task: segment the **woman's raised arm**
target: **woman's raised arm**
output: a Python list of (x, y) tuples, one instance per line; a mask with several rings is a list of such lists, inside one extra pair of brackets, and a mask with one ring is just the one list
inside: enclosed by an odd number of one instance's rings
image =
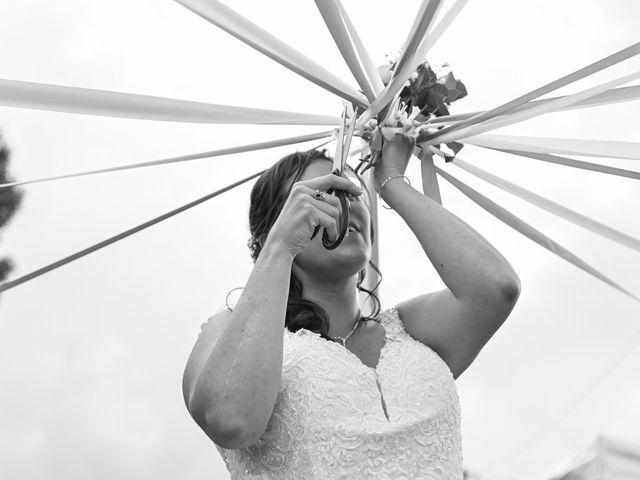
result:
[[(490, 243), (468, 224), (400, 179), (395, 179), (386, 184), (380, 193), (384, 199), (403, 219), (416, 236), (428, 258), (447, 287), (443, 290), (427, 293), (397, 304), (397, 309), (408, 333), (437, 352), (448, 365), (456, 379), (470, 365), (479, 352), (510, 314), (520, 294), (520, 279), (510, 264)], [(413, 146), (404, 137), (398, 136), (392, 141), (388, 141), (383, 152), (383, 163), (375, 170), (377, 191), (384, 179), (404, 173)]]
[(292, 258), (288, 251), (278, 245), (266, 245), (258, 259), (241, 297), (233, 311), (223, 310), (214, 315), (203, 328), (186, 365), (183, 380), (183, 391), (188, 410), (196, 422), (214, 442), (225, 448), (238, 448), (255, 442), (265, 430), (273, 409), (280, 386), (283, 348), (283, 330), (289, 285)]
[(248, 281), (234, 311), (220, 311), (208, 321), (198, 339), (187, 363), (183, 379), (183, 391), (188, 410), (197, 423), (215, 443), (226, 448), (238, 448), (252, 444), (259, 439), (266, 429), (280, 389), (283, 357), (283, 339), (292, 263), (294, 258), (309, 242), (315, 227), (319, 225), (327, 229), (330, 241), (338, 237), (337, 226), (340, 212), (338, 198), (327, 196), (325, 202), (315, 199), (311, 196), (315, 188), (325, 190), (331, 187), (348, 191), (357, 195), (363, 193), (350, 180), (330, 174), (294, 184), (278, 218), (270, 231)]

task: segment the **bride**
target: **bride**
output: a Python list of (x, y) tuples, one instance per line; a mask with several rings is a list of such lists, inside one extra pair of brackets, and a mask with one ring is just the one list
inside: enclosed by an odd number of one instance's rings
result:
[[(376, 308), (371, 316), (362, 315), (358, 298), (374, 239), (368, 192), (348, 178), (331, 174), (332, 160), (317, 150), (287, 155), (261, 176), (252, 190), (249, 218), (254, 266), (236, 308), (217, 311), (204, 325), (186, 365), (182, 389), (188, 411), (223, 456), (232, 479), (463, 479), (460, 427), (460, 407), (454, 380), (461, 375), (512, 311), (520, 293), (520, 279), (505, 258), (468, 224), (402, 180), (413, 146), (404, 136), (398, 135), (383, 146), (382, 161), (373, 168), (375, 191), (405, 220), (447, 288), (408, 299), (382, 311), (373, 291)], [(316, 226), (324, 227), (331, 239), (337, 239), (341, 205), (335, 196), (324, 193), (331, 188), (345, 191), (350, 202), (350, 229), (340, 246), (330, 251), (323, 246), (320, 234), (312, 238)]]

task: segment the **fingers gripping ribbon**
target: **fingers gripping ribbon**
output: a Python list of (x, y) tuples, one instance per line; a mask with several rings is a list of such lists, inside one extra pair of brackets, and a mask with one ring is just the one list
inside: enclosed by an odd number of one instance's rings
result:
[[(339, 176), (343, 175), (347, 157), (355, 128), (355, 114), (353, 114), (353, 107), (351, 107), (352, 114), (349, 129), (345, 136), (347, 117), (347, 113), (349, 110), (349, 106), (345, 106), (342, 117), (342, 122), (338, 134), (336, 153), (334, 157), (334, 161), (332, 174)], [(340, 224), (338, 236), (334, 242), (330, 242), (326, 228), (323, 232), (322, 239), (323, 246), (330, 251), (338, 247), (348, 233), (348, 229), (350, 218), (349, 214), (350, 204), (344, 191), (335, 189), (331, 186), (326, 193), (335, 195), (339, 200), (341, 205)], [(317, 199), (324, 199), (325, 192), (321, 192), (317, 189), (312, 196)], [(319, 231), (319, 224), (315, 229), (311, 238), (312, 240)]]

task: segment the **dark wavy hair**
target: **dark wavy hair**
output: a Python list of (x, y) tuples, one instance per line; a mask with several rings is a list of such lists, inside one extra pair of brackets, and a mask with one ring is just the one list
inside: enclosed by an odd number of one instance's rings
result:
[[(332, 160), (324, 150), (311, 150), (293, 153), (284, 157), (263, 173), (254, 185), (250, 194), (249, 227), (251, 235), (248, 244), (254, 264), (258, 258), (268, 234), (278, 217), (289, 195), (294, 183), (301, 178), (307, 166), (314, 160), (319, 159)], [(292, 333), (302, 328), (318, 333), (327, 340), (331, 340), (328, 334), (330, 322), (328, 314), (324, 308), (303, 296), (303, 285), (292, 269), (286, 312), (285, 325)], [(381, 305), (375, 291), (383, 278), (376, 264), (369, 260), (370, 265), (380, 278), (372, 291), (361, 286), (366, 274), (365, 267), (360, 271), (356, 289), (368, 294), (367, 300), (371, 297), (374, 307), (371, 316), (366, 318), (376, 318), (380, 312)], [(371, 195), (364, 181), (354, 172), (369, 199), (368, 205), (371, 205)], [(370, 237), (373, 244), (374, 238), (374, 227), (371, 221)], [(354, 171), (347, 165), (348, 170)]]

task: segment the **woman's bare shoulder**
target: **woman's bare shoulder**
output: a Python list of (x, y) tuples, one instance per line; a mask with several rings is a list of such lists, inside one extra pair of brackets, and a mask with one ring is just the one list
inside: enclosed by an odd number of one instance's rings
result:
[(222, 307), (209, 317), (206, 322), (202, 323), (200, 332), (186, 364), (183, 376), (183, 394), (188, 405), (194, 382), (198, 377), (210, 354), (220, 336), (222, 331), (230, 320), (232, 311), (226, 307)]
[(206, 332), (208, 335), (211, 330), (218, 330), (226, 324), (230, 317), (233, 310), (226, 306), (221, 306), (210, 316), (208, 318), (205, 322), (201, 324), (201, 335)]

